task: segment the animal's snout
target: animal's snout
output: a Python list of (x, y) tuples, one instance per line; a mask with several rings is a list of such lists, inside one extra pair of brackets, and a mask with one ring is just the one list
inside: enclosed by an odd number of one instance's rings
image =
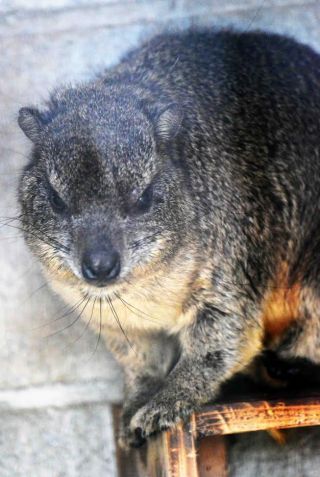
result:
[(118, 277), (121, 267), (119, 252), (112, 248), (108, 249), (104, 248), (96, 249), (89, 249), (84, 252), (82, 259), (82, 274), (84, 278), (88, 283), (101, 287), (106, 285), (110, 282)]

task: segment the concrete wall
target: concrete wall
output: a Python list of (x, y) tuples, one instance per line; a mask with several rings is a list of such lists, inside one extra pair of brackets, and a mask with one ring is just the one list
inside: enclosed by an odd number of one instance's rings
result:
[[(32, 259), (15, 228), (6, 226), (0, 228), (0, 377), (0, 477), (89, 477), (116, 476), (111, 425), (110, 403), (121, 400), (121, 384), (120, 371), (102, 345), (80, 320), (70, 326), (76, 317), (69, 315), (61, 319), (63, 304), (49, 291), (36, 263)], [(116, 61), (122, 53), (164, 27), (181, 28), (194, 24), (221, 25), (235, 25), (242, 29), (263, 28), (292, 35), (320, 50), (320, 5), (318, 1), (298, 0), (126, 0), (0, 0), (0, 217), (12, 217), (16, 212), (15, 190), (19, 171), (24, 164), (30, 146), (15, 123), (19, 106), (42, 103), (55, 85), (89, 78), (100, 69)], [(253, 440), (249, 437), (235, 441), (231, 448), (231, 476), (263, 476), (272, 473), (279, 476), (310, 475), (319, 465), (316, 452), (307, 452), (308, 457), (300, 461), (300, 470), (296, 475), (285, 463), (271, 470), (269, 456), (276, 460), (293, 455), (307, 434), (293, 442), (292, 454), (276, 451), (265, 435)], [(319, 448), (319, 433), (315, 430), (308, 441)]]

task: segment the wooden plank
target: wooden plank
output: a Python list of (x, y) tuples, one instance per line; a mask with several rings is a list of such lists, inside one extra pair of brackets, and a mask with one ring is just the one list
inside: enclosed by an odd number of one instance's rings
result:
[(195, 444), (195, 421), (194, 415), (186, 425), (180, 424), (170, 431), (166, 431), (149, 440), (148, 447), (148, 477), (199, 477), (197, 466), (197, 458)]
[(227, 477), (227, 456), (225, 436), (219, 435), (217, 436), (209, 436), (205, 438), (200, 440), (198, 448), (198, 463), (199, 477)]
[(231, 402), (227, 404), (219, 404), (206, 407), (201, 411), (195, 415), (196, 428), (198, 436), (204, 436), (224, 434), (230, 434), (271, 429), (276, 428), (280, 429), (320, 425), (320, 396), (317, 397), (265, 400), (246, 402)]

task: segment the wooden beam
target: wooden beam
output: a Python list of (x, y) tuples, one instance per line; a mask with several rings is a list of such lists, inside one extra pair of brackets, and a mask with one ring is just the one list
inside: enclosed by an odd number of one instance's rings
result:
[(193, 416), (186, 425), (180, 424), (170, 431), (166, 431), (149, 440), (148, 447), (148, 477), (199, 477), (197, 465), (197, 458), (195, 444), (195, 420)]
[(226, 404), (219, 404), (205, 407), (204, 409), (195, 415), (196, 428), (198, 436), (206, 436), (224, 434), (231, 434), (262, 430), (272, 429), (276, 428), (280, 429), (320, 425), (320, 396), (314, 397), (262, 400), (247, 402), (233, 402)]

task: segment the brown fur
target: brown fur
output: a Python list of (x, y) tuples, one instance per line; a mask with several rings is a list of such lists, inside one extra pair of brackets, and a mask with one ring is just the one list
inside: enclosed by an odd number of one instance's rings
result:
[(294, 322), (299, 318), (300, 304), (301, 286), (299, 283), (295, 283), (289, 287), (288, 267), (287, 263), (282, 263), (279, 268), (276, 278), (271, 284), (263, 301), (262, 310), (262, 320), (264, 331), (264, 341), (267, 346), (271, 344), (275, 340), (279, 340)]

